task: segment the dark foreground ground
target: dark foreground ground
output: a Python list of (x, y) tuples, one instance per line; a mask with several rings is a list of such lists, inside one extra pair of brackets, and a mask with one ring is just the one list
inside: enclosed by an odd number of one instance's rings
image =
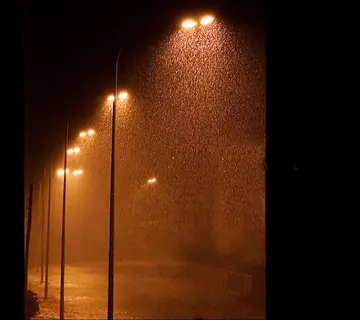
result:
[[(189, 319), (198, 317), (209, 318), (264, 319), (264, 306), (254, 303), (252, 296), (254, 290), (252, 277), (242, 274), (195, 265), (186, 265), (174, 262), (127, 262), (125, 263), (117, 263), (115, 269), (115, 318), (122, 319), (147, 318), (178, 319), (185, 318)], [(93, 263), (85, 265), (78, 264), (66, 266), (65, 285), (65, 315), (67, 319), (106, 319), (107, 299), (107, 264)], [(30, 270), (29, 279), (29, 287), (40, 295), (41, 303), (39, 319), (59, 319), (59, 296), (60, 270), (59, 266), (51, 266), (49, 270), (49, 295), (47, 300), (43, 301), (44, 284), (40, 284), (40, 274), (36, 269)]]

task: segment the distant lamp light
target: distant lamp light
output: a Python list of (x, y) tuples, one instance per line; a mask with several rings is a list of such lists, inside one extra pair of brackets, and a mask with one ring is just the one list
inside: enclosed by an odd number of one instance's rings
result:
[(200, 23), (203, 25), (207, 25), (211, 23), (214, 19), (214, 17), (209, 15), (208, 16), (204, 16), (201, 20)]
[(151, 184), (156, 182), (157, 181), (156, 178), (151, 178), (153, 179), (148, 179), (148, 183), (150, 183)]
[[(57, 175), (61, 176), (62, 174), (63, 176), (65, 171), (62, 169), (61, 169), (57, 171)], [(66, 174), (69, 174), (70, 170), (69, 172), (69, 169), (66, 169)]]
[(125, 91), (124, 91), (119, 94), (119, 98), (120, 100), (124, 100), (128, 98), (128, 93)]
[(189, 19), (188, 19), (184, 21), (183, 20), (182, 27), (186, 29), (190, 29), (196, 26), (197, 24), (198, 23), (193, 20)]

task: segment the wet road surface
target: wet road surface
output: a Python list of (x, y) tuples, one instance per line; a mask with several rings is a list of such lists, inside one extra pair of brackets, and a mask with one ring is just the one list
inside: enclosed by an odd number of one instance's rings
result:
[[(115, 263), (115, 291), (114, 314), (115, 319), (154, 318), (194, 318), (198, 317), (207, 318), (241, 318), (262, 319), (261, 314), (249, 301), (247, 297), (251, 291), (251, 280), (247, 275), (232, 274), (219, 270), (197, 266), (191, 266), (179, 263), (139, 262)], [(65, 315), (67, 319), (106, 319), (107, 301), (107, 265), (103, 263), (92, 263), (87, 265), (75, 264), (66, 266), (65, 283)], [(29, 288), (38, 293), (41, 299), (41, 312), (38, 318), (55, 319), (59, 317), (60, 275), (60, 266), (50, 266), (49, 271), (49, 292), (47, 301), (43, 301), (44, 285), (40, 283), (40, 273), (34, 269), (29, 271)]]

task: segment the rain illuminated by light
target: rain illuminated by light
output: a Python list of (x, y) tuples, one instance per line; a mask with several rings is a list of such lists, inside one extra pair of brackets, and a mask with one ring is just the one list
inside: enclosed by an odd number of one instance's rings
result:
[[(261, 268), (265, 262), (265, 176), (263, 165), (265, 154), (265, 57), (264, 36), (253, 31), (247, 26), (236, 27), (222, 22), (217, 16), (214, 20), (200, 16), (198, 27), (195, 20), (187, 22), (163, 37), (126, 67), (127, 78), (118, 86), (129, 90), (132, 99), (120, 92), (116, 115), (115, 172), (115, 234), (116, 286), (116, 312), (125, 318), (140, 306), (145, 306), (134, 318), (193, 318), (194, 312), (205, 318), (233, 318), (262, 316), (265, 307), (250, 307), (239, 298), (248, 289), (249, 275)], [(111, 121), (113, 96), (106, 96), (109, 89), (103, 93), (102, 100), (84, 126), (73, 130), (93, 128), (82, 132), (70, 141), (70, 145), (78, 145), (82, 152), (69, 158), (68, 166), (77, 177), (67, 179), (67, 221), (66, 262), (69, 266), (84, 265), (76, 276), (66, 276), (67, 283), (79, 281), (89, 288), (93, 282), (102, 295), (87, 305), (93, 317), (104, 318), (106, 313), (106, 282), (108, 250), (110, 175)], [(54, 179), (52, 188), (51, 263), (59, 270), (63, 179)], [(223, 280), (215, 274), (189, 268), (194, 264), (229, 270), (247, 275), (241, 279), (240, 293), (219, 293), (225, 285), (232, 285), (236, 280)], [(140, 274), (126, 273), (130, 270), (146, 269), (149, 264), (157, 270), (142, 278)], [(34, 244), (33, 258), (38, 264), (40, 252)], [(62, 153), (56, 161), (56, 166), (64, 167)], [(176, 304), (160, 310), (162, 301)], [(167, 272), (171, 281), (157, 278)], [(34, 230), (40, 230), (41, 222), (34, 222)], [(176, 265), (170, 272), (164, 265)], [(65, 294), (70, 296), (73, 289), (68, 287)], [(195, 308), (196, 301), (207, 301)], [(88, 297), (95, 296), (95, 291), (89, 291)], [(83, 138), (92, 134), (97, 133), (91, 139)], [(97, 272), (87, 270), (93, 265)], [(124, 315), (122, 307), (130, 313)], [(65, 174), (60, 169), (58, 175)]]

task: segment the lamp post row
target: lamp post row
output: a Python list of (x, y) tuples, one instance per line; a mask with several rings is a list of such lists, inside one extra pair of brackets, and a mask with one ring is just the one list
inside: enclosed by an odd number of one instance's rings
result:
[[(112, 101), (112, 123), (111, 146), (111, 161), (110, 184), (110, 201), (109, 224), (109, 245), (108, 268), (108, 297), (107, 320), (113, 320), (114, 310), (114, 229), (115, 217), (114, 213), (115, 197), (115, 144), (116, 122), (116, 106), (119, 98), (122, 100), (128, 97), (128, 93), (122, 92), (118, 98), (118, 67), (119, 59), (122, 49), (120, 49), (117, 56), (115, 68), (115, 77), (114, 96), (110, 96), (107, 100)], [(67, 158), (68, 154), (76, 153), (80, 151), (75, 148), (68, 150), (69, 128), (69, 116), (66, 121), (64, 157), (64, 169), (58, 171), (58, 175), (63, 175), (62, 221), (61, 244), (61, 264), (60, 287), (60, 320), (65, 320), (64, 313), (64, 300), (65, 266), (66, 222), (66, 184), (68, 171), (67, 170)], [(50, 166), (48, 181), (49, 186), (48, 195), (47, 233), (46, 238), (46, 251), (45, 282), (45, 288), (44, 297), (47, 298), (48, 292), (48, 273), (49, 265), (50, 235), (51, 199), (51, 179), (52, 161), (50, 156)], [(44, 222), (45, 211), (43, 203), (42, 240), (41, 267), (41, 284), (43, 281), (43, 256)], [(191, 29), (197, 26), (198, 22), (192, 19), (187, 19), (182, 24), (183, 29)], [(213, 16), (208, 15), (201, 18), (200, 25), (208, 25), (214, 20)], [(94, 134), (92, 129), (87, 132), (81, 132), (80, 137)], [(82, 174), (82, 170), (75, 170), (74, 175)], [(157, 180), (154, 178), (148, 180), (148, 183), (153, 183)]]

